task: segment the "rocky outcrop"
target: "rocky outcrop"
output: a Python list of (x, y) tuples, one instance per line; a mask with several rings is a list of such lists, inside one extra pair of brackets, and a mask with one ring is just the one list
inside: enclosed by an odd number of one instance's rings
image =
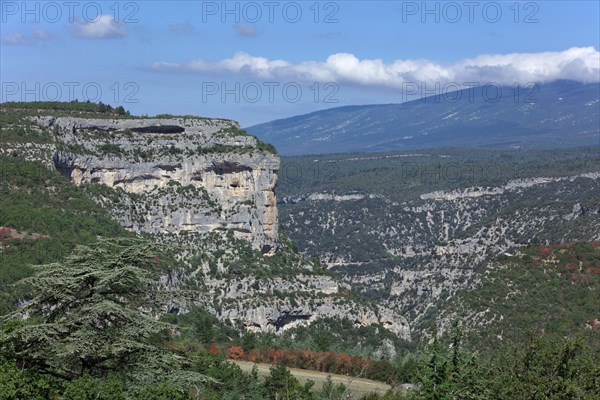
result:
[[(204, 270), (203, 285), (204, 289), (193, 302), (212, 312), (220, 320), (230, 322), (234, 325), (240, 324), (249, 332), (269, 332), (278, 334), (300, 325), (308, 325), (321, 318), (348, 319), (357, 327), (366, 326), (373, 324), (379, 325), (410, 342), (410, 327), (408, 321), (399, 314), (388, 308), (379, 305), (375, 306), (359, 304), (340, 295), (340, 283), (328, 276), (299, 274), (292, 279), (279, 277), (258, 280), (253, 277), (247, 277), (234, 279), (213, 278)], [(179, 284), (164, 277), (160, 284), (173, 290)], [(184, 311), (189, 306), (185, 301), (177, 305), (179, 311)]]
[(275, 155), (257, 149), (257, 139), (242, 132), (234, 121), (202, 119), (95, 119), (35, 117), (33, 121), (44, 127), (55, 129), (56, 135), (66, 146), (66, 150), (55, 153), (53, 159), (56, 168), (78, 185), (89, 183), (100, 183), (118, 190), (121, 195), (119, 205), (111, 208), (113, 216), (125, 227), (137, 232), (180, 234), (186, 232), (206, 233), (216, 231), (232, 231), (236, 237), (247, 240), (264, 253), (271, 254), (276, 247), (278, 227), (275, 189), (280, 159)]
[(436, 191), (423, 194), (419, 197), (423, 200), (436, 200), (451, 201), (459, 199), (501, 195), (508, 191), (516, 191), (520, 189), (525, 189), (541, 185), (564, 181), (568, 181), (572, 182), (576, 179), (581, 178), (586, 178), (594, 181), (600, 178), (600, 173), (596, 172), (590, 172), (574, 176), (560, 177), (543, 177), (524, 179), (519, 179), (511, 180), (501, 187), (485, 188), (477, 187), (472, 187), (450, 191)]
[(407, 320), (389, 309), (385, 309), (383, 314), (378, 316), (371, 308), (357, 306), (351, 303), (340, 303), (330, 296), (319, 304), (312, 307), (307, 305), (299, 306), (292, 306), (288, 304), (272, 305), (253, 307), (245, 307), (242, 303), (222, 311), (218, 315), (222, 320), (237, 321), (243, 321), (244, 325), (248, 331), (259, 332), (268, 332), (279, 333), (299, 325), (307, 325), (320, 318), (349, 319), (356, 327), (367, 326), (374, 324), (380, 324), (403, 339), (410, 340), (410, 328)]

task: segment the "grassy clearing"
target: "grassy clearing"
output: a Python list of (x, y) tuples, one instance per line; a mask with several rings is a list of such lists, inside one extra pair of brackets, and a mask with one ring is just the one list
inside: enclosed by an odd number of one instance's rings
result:
[[(342, 375), (331, 374), (315, 371), (293, 368), (289, 368), (290, 372), (302, 383), (311, 380), (315, 382), (314, 389), (319, 391), (330, 375), (334, 384), (343, 383), (348, 389), (353, 399), (357, 399), (367, 394), (372, 393), (384, 394), (391, 389), (391, 386), (382, 382), (359, 378), (355, 378)], [(259, 376), (263, 377), (270, 374), (271, 364), (257, 364), (246, 361), (237, 361), (229, 360), (239, 366), (245, 372), (250, 372), (255, 364), (257, 367)]]

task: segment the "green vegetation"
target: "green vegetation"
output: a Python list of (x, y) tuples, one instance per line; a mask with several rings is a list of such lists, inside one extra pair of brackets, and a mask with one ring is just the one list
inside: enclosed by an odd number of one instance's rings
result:
[[(309, 326), (300, 326), (292, 328), (279, 335), (262, 334), (258, 336), (258, 343), (284, 349), (301, 349), (319, 351), (344, 352), (355, 356), (372, 357), (380, 347), (383, 340), (389, 340), (393, 345), (395, 349), (407, 351), (413, 349), (411, 345), (380, 325), (374, 324), (368, 326), (356, 327), (353, 322), (347, 319), (321, 318)], [(380, 354), (386, 359), (393, 358), (392, 354)]]
[[(221, 134), (225, 134), (232, 137), (241, 136), (248, 136), (252, 137), (256, 139), (256, 148), (260, 151), (269, 152), (267, 153), (278, 154), (275, 148), (272, 144), (268, 144), (263, 142), (255, 136), (242, 129), (235, 126), (230, 127), (230, 128), (220, 131)], [(245, 147), (247, 146), (242, 146)]]
[[(149, 242), (131, 239), (100, 240), (94, 247), (79, 246), (65, 261), (36, 266), (34, 275), (21, 282), (32, 288), (33, 298), (6, 321), (1, 341), (3, 357), (16, 360), (18, 365), (39, 371), (59, 379), (70, 380), (87, 375), (100, 377), (116, 373), (129, 384), (140, 386), (159, 380), (177, 379), (174, 383), (193, 385), (206, 380), (205, 376), (184, 372), (184, 360), (153, 344), (151, 339), (164, 332), (169, 332), (170, 326), (155, 320), (151, 315), (159, 307), (162, 294), (153, 290), (156, 275), (152, 272), (158, 264), (159, 254)], [(24, 323), (20, 321), (19, 316), (25, 312), (29, 317)], [(146, 310), (143, 315), (140, 309)]]
[[(217, 132), (216, 136), (229, 137), (249, 136), (255, 138), (257, 145), (243, 145), (239, 146), (218, 144), (208, 147), (199, 146), (195, 149), (179, 149), (171, 145), (160, 149), (136, 148), (132, 151), (124, 151), (116, 145), (110, 142), (118, 136), (132, 137), (133, 132), (128, 129), (117, 131), (110, 131), (78, 129), (78, 136), (93, 139), (104, 138), (107, 142), (98, 146), (93, 151), (87, 150), (79, 144), (56, 142), (56, 137), (61, 135), (59, 129), (55, 127), (51, 130), (43, 130), (26, 117), (49, 115), (56, 117), (108, 118), (145, 119), (149, 116), (133, 116), (121, 106), (114, 108), (110, 105), (102, 103), (80, 102), (76, 100), (69, 102), (7, 102), (0, 104), (0, 140), (4, 142), (25, 143), (55, 143), (63, 151), (68, 151), (78, 154), (114, 155), (126, 158), (130, 157), (137, 161), (150, 161), (158, 156), (171, 156), (201, 154), (222, 153), (250, 154), (258, 152), (277, 154), (276, 150), (273, 145), (265, 143), (238, 127), (236, 122), (223, 119), (219, 119), (214, 121), (229, 122), (230, 127)], [(151, 118), (176, 118), (207, 121), (208, 124), (214, 119), (188, 115), (179, 116), (168, 114), (160, 114)], [(163, 134), (163, 138), (168, 135)]]
[(25, 235), (17, 235), (3, 232), (0, 256), (0, 314), (5, 314), (11, 310), (15, 301), (24, 294), (22, 287), (12, 291), (11, 285), (30, 274), (32, 270), (29, 265), (60, 261), (70, 254), (76, 244), (90, 244), (96, 241), (98, 237), (114, 237), (131, 235), (110, 218), (105, 210), (92, 200), (83, 188), (73, 185), (56, 171), (52, 171), (40, 164), (23, 160), (17, 157), (0, 157), (0, 226)]
[(123, 154), (123, 150), (122, 149), (119, 145), (111, 143), (107, 143), (97, 147), (97, 150), (101, 152), (101, 154), (109, 154), (116, 155), (118, 156)]
[[(458, 254), (455, 261), (436, 253), (436, 246), (456, 246), (460, 243), (477, 243), (477, 252), (488, 252), (504, 243), (512, 243), (516, 246), (529, 243), (558, 243), (571, 240), (588, 240), (598, 235), (597, 212), (600, 201), (600, 187), (595, 179), (583, 178), (543, 183), (529, 187), (503, 189), (512, 179), (571, 176), (600, 170), (597, 147), (579, 149), (521, 151), (470, 149), (438, 149), (420, 153), (406, 152), (283, 157), (277, 189), (280, 223), (302, 253), (332, 263), (330, 271), (373, 301), (389, 301), (391, 288), (410, 270), (418, 274), (433, 265), (442, 268), (444, 263), (453, 262), (452, 268), (476, 270), (485, 265), (475, 254)], [(410, 319), (415, 317), (411, 312), (430, 299), (418, 296), (416, 288), (413, 293), (404, 293), (401, 300), (407, 305), (399, 311)], [(455, 200), (421, 200), (421, 195), (439, 190), (460, 190), (474, 189)], [(377, 276), (378, 285), (354, 284), (369, 276)], [(491, 195), (476, 193), (478, 189), (494, 189)], [(568, 218), (577, 207), (580, 211), (578, 215)], [(336, 202), (334, 196), (347, 196)]]
[(89, 101), (81, 102), (77, 100), (74, 100), (69, 102), (42, 102), (38, 101), (34, 102), (4, 102), (1, 106), (8, 109), (40, 111), (41, 110), (56, 111), (81, 112), (93, 114), (103, 114), (113, 116), (130, 116), (129, 111), (126, 111), (122, 105), (114, 108), (109, 104), (105, 104), (101, 102), (93, 103)]
[[(556, 337), (570, 336), (580, 332), (593, 347), (600, 348), (600, 338), (597, 332), (598, 306), (600, 302), (600, 242), (588, 243), (567, 243), (560, 245), (539, 246), (531, 245), (522, 249), (518, 256), (499, 256), (491, 267), (480, 274), (480, 282), (473, 290), (465, 291), (443, 306), (442, 316), (461, 315), (473, 329), (466, 333), (470, 349), (481, 351), (486, 350), (492, 351), (504, 342), (523, 342), (529, 329), (536, 329)], [(428, 321), (432, 324), (436, 316), (430, 315)]]
[(592, 349), (579, 339), (566, 338), (554, 340), (544, 336), (533, 336), (526, 342), (503, 347), (500, 351), (476, 357), (462, 349), (460, 329), (454, 333), (448, 347), (436, 340), (425, 353), (417, 370), (417, 379), (418, 389), (408, 394), (399, 392), (383, 396), (373, 395), (365, 398), (369, 400), (443, 400), (466, 399), (470, 400), (489, 399), (503, 400), (526, 399), (571, 400), (581, 399), (592, 400), (598, 399), (597, 387), (600, 383), (600, 352)]
[[(247, 333), (243, 325), (225, 322), (214, 316), (240, 301), (216, 296), (214, 301), (196, 302), (211, 283), (179, 277), (209, 269), (207, 277), (250, 287), (255, 294), (244, 307), (258, 307), (275, 301), (293, 307), (348, 300), (365, 307), (388, 299), (393, 275), (385, 273), (382, 285), (361, 293), (342, 287), (340, 294), (306, 293), (291, 288), (299, 277), (354, 276), (397, 268), (415, 268), (432, 260), (431, 254), (418, 259), (391, 256), (379, 238), (365, 234), (381, 230), (383, 220), (410, 227), (399, 211), (392, 219), (380, 198), (338, 203), (324, 214), (353, 220), (353, 226), (334, 225), (337, 237), (320, 236), (305, 220), (316, 218), (325, 209), (306, 207), (297, 223), (308, 226), (301, 237), (327, 247), (352, 250), (353, 262), (327, 270), (316, 260), (309, 261), (282, 231), (279, 249), (269, 258), (229, 232), (202, 235), (190, 233), (136, 237), (109, 217), (108, 207), (121, 212), (125, 192), (96, 184), (73, 186), (67, 178), (37, 162), (25, 147), (0, 155), (0, 314), (5, 314), (0, 329), (0, 399), (210, 400), (231, 399), (341, 400), (354, 393), (330, 380), (317, 387), (292, 375), (286, 368), (299, 366), (385, 381), (394, 388), (386, 395), (367, 395), (363, 399), (557, 399), (597, 399), (600, 371), (598, 306), (600, 289), (600, 246), (595, 241), (525, 246), (519, 254), (497, 257), (488, 270), (478, 270), (472, 290), (457, 293), (443, 308), (434, 307), (418, 321), (423, 340), (406, 343), (377, 323), (365, 327), (346, 319), (322, 318), (307, 326), (298, 325), (277, 335)], [(593, 170), (596, 154), (593, 149), (529, 152), (496, 152), (447, 149), (424, 155), (388, 154), (320, 156), (284, 159), (279, 196), (319, 191), (381, 195), (399, 203), (428, 191), (472, 185), (497, 185), (514, 178), (545, 175), (569, 175)], [(21, 117), (40, 114), (116, 117), (120, 112), (98, 104), (8, 104), (1, 105), (0, 140), (8, 144), (55, 144), (55, 132), (41, 130)], [(585, 210), (594, 210), (595, 192), (583, 199), (581, 187), (573, 186), (551, 200), (543, 189), (506, 198), (514, 206), (485, 217), (455, 235), (463, 238), (490, 225), (497, 216), (529, 212), (534, 207), (559, 207), (563, 216), (572, 212), (575, 201)], [(132, 204), (145, 204), (130, 212), (134, 221), (143, 221), (154, 206), (174, 211), (173, 204), (159, 204), (159, 197), (178, 196), (186, 207), (194, 203), (220, 214), (221, 206), (202, 189), (173, 182), (144, 194), (127, 194)], [(431, 162), (449, 168), (453, 163), (486, 162), (502, 165), (501, 171), (472, 182), (468, 176), (446, 182), (407, 168)], [(590, 237), (597, 214), (586, 213), (545, 230), (543, 240), (561, 241), (568, 228)], [(124, 150), (111, 141), (118, 135), (132, 135), (128, 132), (80, 132), (103, 142), (97, 149), (101, 154), (122, 157)], [(140, 161), (151, 161), (155, 156), (184, 157), (188, 154), (173, 145), (157, 149), (135, 149), (131, 156)], [(255, 369), (245, 372), (224, 358), (267, 360), (275, 365), (261, 377)], [(199, 153), (275, 151), (259, 140), (257, 146), (219, 146), (198, 149)], [(536, 235), (510, 226), (497, 234), (527, 240)], [(463, 322), (435, 337), (435, 327), (448, 327), (458, 316)], [(157, 277), (169, 279), (170, 291), (158, 290)], [(272, 290), (270, 285), (279, 280), (291, 283), (285, 290)], [(301, 167), (299, 181), (291, 180), (292, 162)], [(81, 144), (57, 148), (84, 154)], [(414, 235), (415, 240), (431, 240), (423, 228)], [(220, 133), (235, 136), (247, 134), (235, 127)], [(480, 206), (494, 212), (494, 203)], [(412, 389), (401, 388), (402, 383), (413, 383)], [(284, 221), (289, 208), (281, 207)], [(472, 210), (451, 210), (453, 215)], [(221, 287), (209, 289), (224, 293)]]
[[(66, 386), (64, 398), (77, 398), (76, 393), (119, 389), (124, 392), (125, 385), (138, 390), (158, 380), (184, 390), (209, 380), (205, 375), (189, 370), (189, 361), (155, 344), (162, 333), (172, 333), (171, 325), (156, 321), (150, 314), (160, 305), (161, 293), (152, 289), (156, 277), (153, 272), (159, 261), (159, 254), (149, 242), (131, 239), (101, 240), (93, 247), (79, 246), (65, 261), (36, 266), (34, 275), (21, 282), (32, 288), (35, 295), (21, 309), (4, 319), (3, 330), (0, 340), (1, 355), (6, 360), (13, 360), (22, 368), (52, 378), (58, 387), (81, 377), (76, 387), (73, 383)], [(94, 379), (113, 379), (114, 375), (121, 385), (106, 385)], [(28, 373), (1, 383), (6, 386), (14, 379), (29, 379)], [(30, 317), (25, 322), (19, 318), (24, 312)], [(8, 369), (14, 376), (14, 371), (8, 361)]]
[(435, 190), (449, 190), (470, 186), (492, 186), (504, 184), (509, 180), (545, 176), (564, 176), (598, 170), (598, 147), (552, 150), (496, 150), (452, 148), (410, 152), (355, 153), (346, 154), (282, 157), (281, 172), (278, 189), (278, 195), (289, 196), (321, 191), (341, 193), (353, 192), (383, 195), (393, 200), (405, 201)]
[(267, 152), (273, 154), (277, 154), (274, 146), (265, 143), (257, 139), (256, 147), (247, 145), (241, 146), (228, 145), (218, 144), (213, 145), (209, 147), (198, 146), (195, 151), (196, 154), (222, 154), (226, 153), (245, 154), (251, 154), (258, 151), (261, 152)]

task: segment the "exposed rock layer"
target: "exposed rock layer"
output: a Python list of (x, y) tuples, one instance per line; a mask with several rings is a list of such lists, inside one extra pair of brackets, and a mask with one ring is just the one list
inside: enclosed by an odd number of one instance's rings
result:
[(188, 119), (93, 119), (38, 117), (33, 120), (43, 126), (57, 129), (62, 141), (71, 148), (78, 147), (83, 151), (76, 153), (72, 151), (56, 152), (53, 164), (77, 185), (88, 183), (101, 183), (112, 188), (121, 189), (126, 195), (122, 202), (129, 202), (133, 212), (113, 213), (123, 225), (136, 232), (163, 233), (233, 231), (235, 236), (250, 241), (255, 248), (269, 254), (275, 248), (278, 229), (275, 189), (280, 159), (275, 155), (257, 150), (255, 137), (243, 135), (234, 122), (226, 120)]

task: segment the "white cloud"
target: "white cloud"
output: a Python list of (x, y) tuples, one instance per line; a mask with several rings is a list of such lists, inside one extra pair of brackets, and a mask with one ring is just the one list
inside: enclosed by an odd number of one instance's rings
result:
[(20, 33), (14, 33), (16, 34), (7, 35), (3, 35), (0, 39), (2, 44), (12, 44), (17, 45), (30, 44), (29, 40), (25, 36)]
[(54, 36), (50, 33), (44, 30), (40, 29), (36, 29), (31, 35), (24, 35), (21, 33), (17, 33), (6, 35), (0, 37), (0, 43), (4, 44), (15, 45), (35, 45), (43, 41), (48, 41), (54, 39)]
[(476, 57), (451, 63), (444, 63), (421, 59), (396, 60), (388, 64), (379, 59), (360, 59), (349, 53), (338, 53), (330, 55), (325, 61), (306, 61), (295, 63), (277, 59), (273, 60), (240, 52), (229, 58), (217, 61), (193, 60), (182, 64), (162, 62), (152, 63), (152, 68), (158, 71), (164, 71), (241, 76), (267, 80), (289, 80), (309, 82), (342, 82), (364, 86), (402, 88), (405, 83), (432, 84), (463, 83), (476, 82), (480, 84), (493, 83), (510, 85), (514, 83), (537, 82), (541, 83), (561, 79), (566, 79), (584, 82), (600, 82), (600, 53), (593, 47), (575, 47), (559, 52), (521, 53), (480, 55)]
[(123, 22), (121, 21), (116, 21), (112, 15), (102, 15), (95, 19), (90, 21), (75, 21), (73, 32), (77, 37), (94, 39), (113, 38), (122, 37), (126, 35), (127, 31)]
[(246, 23), (240, 23), (233, 25), (234, 29), (237, 31), (238, 36), (249, 37), (253, 37), (257, 36), (258, 32), (258, 31), (254, 25)]
[(33, 37), (40, 40), (50, 40), (54, 38), (52, 34), (44, 30), (40, 29), (36, 29), (33, 33)]

